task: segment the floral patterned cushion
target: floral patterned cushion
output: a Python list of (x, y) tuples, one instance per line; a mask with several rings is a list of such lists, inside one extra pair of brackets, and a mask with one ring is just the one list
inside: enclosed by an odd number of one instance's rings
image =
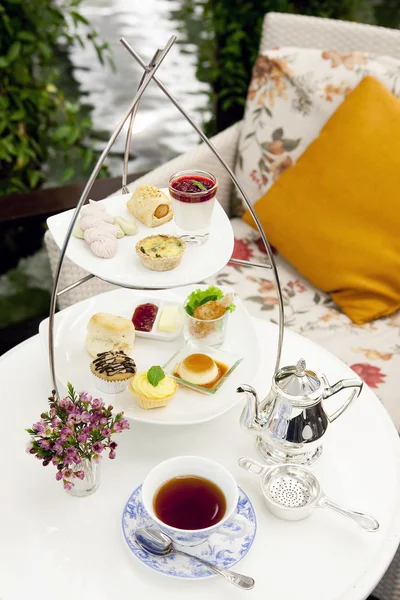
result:
[[(294, 164), (307, 147), (319, 134), (320, 130), (344, 99), (366, 75), (372, 75), (390, 89), (396, 96), (400, 97), (400, 61), (390, 57), (381, 57), (357, 51), (345, 54), (329, 50), (290, 48), (271, 50), (257, 58), (249, 88), (243, 125), (240, 136), (236, 168), (236, 173), (252, 203), (262, 196), (288, 167)], [(237, 198), (233, 203), (232, 214), (238, 216), (242, 214), (242, 203)]]
[[(354, 325), (347, 316), (340, 312), (329, 296), (315, 288), (278, 254), (275, 254), (284, 297), (286, 326), (318, 343), (337, 356), (354, 370), (376, 393), (390, 414), (398, 430), (400, 431), (400, 396), (398, 391), (400, 387), (400, 310), (388, 317), (363, 325)], [(277, 322), (277, 298), (271, 272), (259, 269), (229, 265), (209, 281), (221, 285), (233, 286), (244, 302), (251, 315)], [(233, 219), (232, 223), (235, 234), (235, 244), (233, 256), (245, 260), (261, 261), (266, 259), (263, 245), (258, 233), (251, 228), (240, 219)]]

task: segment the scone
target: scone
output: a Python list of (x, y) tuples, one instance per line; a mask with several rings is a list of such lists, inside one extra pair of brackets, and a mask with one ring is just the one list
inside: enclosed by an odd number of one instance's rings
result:
[[(153, 367), (147, 371), (138, 373), (129, 381), (128, 388), (130, 392), (134, 395), (139, 406), (144, 409), (152, 409), (166, 406), (176, 392), (178, 387), (176, 381), (164, 373), (160, 367)], [(150, 373), (155, 369), (162, 373), (162, 378), (152, 378)]]
[(134, 360), (121, 351), (115, 352), (104, 352), (99, 354), (91, 364), (90, 368), (97, 388), (103, 392), (113, 394), (118, 393), (126, 389), (129, 380), (136, 372), (136, 365)]
[(173, 218), (173, 211), (171, 201), (167, 195), (157, 188), (151, 185), (143, 185), (138, 187), (126, 205), (131, 214), (149, 228), (153, 228), (168, 222)]
[(135, 337), (135, 329), (131, 320), (127, 319), (107, 313), (96, 313), (91, 318), (87, 326), (86, 348), (90, 355), (95, 358), (100, 353), (108, 351), (116, 351), (120, 350), (128, 354), (132, 351)]

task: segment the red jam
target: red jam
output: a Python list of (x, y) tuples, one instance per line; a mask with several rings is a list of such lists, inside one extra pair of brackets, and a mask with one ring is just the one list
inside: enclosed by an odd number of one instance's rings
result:
[[(192, 176), (184, 175), (174, 180), (170, 185), (170, 194), (174, 199), (189, 203), (194, 203), (203, 202), (211, 199), (215, 196), (217, 188), (216, 183), (210, 179), (206, 177), (198, 175)], [(204, 193), (214, 188), (209, 194)], [(200, 192), (202, 196), (197, 196)], [(197, 194), (193, 198), (192, 194)]]
[(132, 318), (132, 321), (134, 325), (136, 330), (144, 332), (150, 332), (152, 329), (157, 315), (158, 309), (156, 305), (149, 303), (137, 305)]

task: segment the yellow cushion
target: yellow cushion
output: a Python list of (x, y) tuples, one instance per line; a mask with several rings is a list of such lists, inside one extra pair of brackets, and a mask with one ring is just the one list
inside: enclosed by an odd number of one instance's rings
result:
[[(354, 323), (361, 324), (392, 313), (400, 307), (400, 101), (383, 85), (369, 75), (352, 91), (324, 126), (319, 136), (306, 150), (294, 166), (287, 170), (266, 194), (256, 202), (255, 208), (270, 241), (281, 252), (283, 256), (317, 287), (331, 294), (333, 299)], [(251, 216), (248, 211), (243, 219), (254, 227)]]

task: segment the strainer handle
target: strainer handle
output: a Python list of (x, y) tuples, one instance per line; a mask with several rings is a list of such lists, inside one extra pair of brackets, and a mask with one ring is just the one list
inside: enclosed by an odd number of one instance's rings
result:
[(259, 462), (247, 457), (241, 457), (238, 462), (239, 466), (259, 477), (262, 475), (267, 467)]
[(368, 514), (346, 508), (338, 504), (329, 498), (325, 496), (319, 500), (319, 507), (331, 509), (351, 519), (366, 531), (373, 532), (377, 531), (379, 528), (379, 522), (372, 516)]

